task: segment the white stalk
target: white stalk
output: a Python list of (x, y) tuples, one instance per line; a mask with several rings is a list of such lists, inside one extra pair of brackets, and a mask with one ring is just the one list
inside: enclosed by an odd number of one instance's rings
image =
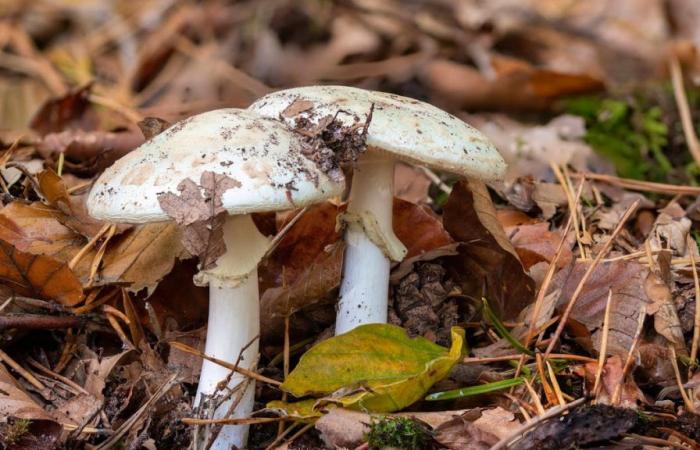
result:
[(369, 218), (377, 227), (368, 227), (368, 221), (353, 220), (348, 222), (345, 237), (346, 246), (338, 310), (336, 321), (336, 334), (342, 334), (362, 324), (373, 323), (386, 323), (387, 317), (389, 277), (391, 262), (386, 254), (388, 247), (396, 247), (395, 241), (400, 245), (393, 234), (392, 222), (394, 159), (389, 156), (369, 152), (361, 157), (354, 172), (352, 185), (348, 203), (348, 215)]
[[(241, 355), (239, 366), (253, 370), (258, 356), (258, 337), (260, 330), (257, 262), (267, 249), (268, 239), (260, 234), (249, 215), (228, 216), (224, 228), (224, 240), (228, 251), (217, 260), (217, 268), (205, 273), (210, 285), (210, 302), (205, 354), (234, 364)], [(248, 417), (253, 409), (255, 386), (254, 382), (215, 363), (205, 360), (202, 366), (195, 405), (211, 408), (241, 383), (249, 382), (245, 392), (231, 415), (227, 414), (232, 402), (240, 396), (240, 389), (219, 405), (214, 412), (213, 418), (234, 417)], [(248, 425), (224, 425), (211, 449), (216, 450), (230, 449), (232, 445), (246, 449), (248, 430)], [(230, 376), (229, 384), (222, 391), (217, 387)], [(242, 354), (242, 349), (252, 342)]]

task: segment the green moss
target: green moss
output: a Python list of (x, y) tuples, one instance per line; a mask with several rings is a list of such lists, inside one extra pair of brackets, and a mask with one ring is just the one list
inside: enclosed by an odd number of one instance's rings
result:
[(612, 162), (621, 177), (645, 180), (666, 181), (673, 166), (667, 155), (669, 140), (669, 129), (664, 120), (664, 109), (645, 98), (631, 96), (623, 99), (592, 97), (583, 97), (569, 100), (566, 104), (567, 112), (585, 118), (587, 129), (585, 140), (597, 152)]
[(418, 422), (408, 417), (384, 417), (380, 419), (373, 419), (370, 425), (370, 430), (366, 437), (370, 448), (378, 450), (386, 448), (392, 448), (404, 450), (427, 450), (435, 447), (429, 430)]
[(32, 421), (28, 419), (14, 419), (12, 422), (7, 424), (4, 430), (0, 435), (2, 436), (2, 443), (7, 447), (11, 448), (21, 440), (29, 431), (29, 427)]

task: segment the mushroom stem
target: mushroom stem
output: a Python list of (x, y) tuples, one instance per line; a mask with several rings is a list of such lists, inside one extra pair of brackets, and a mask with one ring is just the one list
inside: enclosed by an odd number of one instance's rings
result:
[[(369, 229), (365, 222), (356, 220), (349, 221), (345, 234), (346, 246), (335, 333), (342, 334), (362, 324), (371, 323), (387, 323), (388, 292), (390, 261), (386, 254), (386, 247), (395, 239), (392, 228), (392, 222), (394, 159), (386, 154), (378, 154), (370, 150), (359, 160), (354, 172), (352, 185), (348, 203), (348, 215), (369, 218), (377, 224), (373, 229)], [(383, 236), (377, 236), (377, 231), (383, 232)], [(376, 244), (383, 240), (382, 248)]]
[[(217, 261), (217, 267), (210, 272), (217, 274), (209, 276), (210, 294), (209, 317), (205, 354), (235, 364), (241, 354), (239, 366), (254, 370), (259, 346), (257, 339), (260, 331), (257, 261), (252, 269), (240, 267), (240, 259), (255, 259), (267, 250), (268, 240), (257, 229), (250, 215), (227, 216), (224, 226), (224, 240), (227, 250)], [(233, 417), (248, 417), (253, 409), (255, 387), (253, 381), (249, 379), (247, 389), (230, 416), (226, 413), (240, 394), (238, 390), (221, 403), (221, 398), (228, 395), (233, 388), (246, 381), (245, 377), (206, 359), (202, 367), (195, 404), (210, 411), (220, 402), (213, 415), (214, 418)], [(211, 449), (230, 449), (233, 444), (242, 449), (247, 446), (248, 425), (224, 425)], [(217, 389), (229, 376), (228, 389)], [(247, 276), (235, 277), (246, 269)], [(244, 254), (249, 258), (237, 258)], [(231, 278), (225, 278), (223, 274), (229, 274)]]

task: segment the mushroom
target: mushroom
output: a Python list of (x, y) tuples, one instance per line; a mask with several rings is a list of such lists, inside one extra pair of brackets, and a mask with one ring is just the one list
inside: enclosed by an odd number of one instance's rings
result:
[[(240, 367), (253, 369), (258, 355), (259, 305), (257, 265), (269, 249), (270, 240), (258, 231), (249, 213), (295, 208), (341, 195), (344, 189), (344, 177), (339, 169), (322, 170), (302, 153), (304, 143), (280, 122), (259, 116), (249, 110), (221, 109), (193, 116), (177, 123), (116, 162), (97, 179), (86, 203), (92, 217), (115, 222), (139, 223), (175, 220), (183, 229), (183, 236), (188, 236), (188, 231), (211, 233), (210, 250), (222, 242), (226, 245), (206, 264), (207, 253), (200, 255), (200, 271), (195, 277), (195, 283), (210, 286), (209, 318), (205, 354), (234, 364), (241, 354)], [(205, 359), (203, 363), (195, 404), (211, 411), (218, 385), (230, 375), (230, 370)], [(229, 449), (233, 445), (243, 448), (246, 444), (248, 427), (228, 425), (223, 427), (212, 449)], [(248, 416), (253, 408), (254, 386), (250, 381), (232, 417)], [(232, 400), (219, 404), (214, 413), (215, 418), (225, 417)], [(227, 386), (232, 389), (245, 381), (245, 377), (235, 373)], [(186, 248), (197, 247), (187, 240), (183, 239)], [(219, 225), (221, 230), (217, 240), (215, 231)]]
[(291, 129), (305, 122), (323, 126), (331, 116), (350, 126), (366, 118), (373, 106), (371, 118), (366, 135), (367, 150), (356, 161), (346, 214), (341, 219), (348, 225), (345, 234), (346, 249), (336, 323), (336, 334), (341, 334), (361, 324), (386, 323), (390, 261), (401, 262), (407, 250), (392, 230), (393, 174), (394, 164), (397, 159), (487, 181), (502, 178), (506, 167), (505, 162), (491, 143), (478, 131), (461, 120), (427, 103), (397, 95), (342, 86), (311, 86), (280, 91), (265, 95), (248, 108), (263, 116), (285, 121)]

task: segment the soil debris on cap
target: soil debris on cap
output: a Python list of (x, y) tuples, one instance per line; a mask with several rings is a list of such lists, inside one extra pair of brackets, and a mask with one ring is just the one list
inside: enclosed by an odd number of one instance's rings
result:
[(162, 210), (179, 225), (183, 227), (182, 240), (183, 245), (188, 252), (194, 256), (198, 256), (201, 270), (212, 269), (215, 265), (215, 261), (226, 252), (222, 228), (227, 212), (223, 207), (222, 196), (227, 190), (241, 187), (241, 182), (228, 176), (208, 171), (201, 173), (199, 186), (189, 178), (182, 181), (177, 187), (181, 194), (167, 193), (158, 194), (158, 200)]
[(352, 113), (354, 121), (351, 125), (346, 125), (338, 116), (342, 114), (352, 114), (343, 110), (338, 110), (334, 116), (328, 115), (319, 118), (315, 117), (314, 106), (313, 102), (298, 98), (280, 113), (281, 118), (294, 118), (294, 124), (292, 131), (302, 135), (304, 146), (301, 152), (316, 164), (318, 168), (335, 180), (340, 174), (340, 166), (356, 161), (367, 149), (367, 132), (372, 119), (374, 108), (374, 103), (367, 114), (364, 121)]

